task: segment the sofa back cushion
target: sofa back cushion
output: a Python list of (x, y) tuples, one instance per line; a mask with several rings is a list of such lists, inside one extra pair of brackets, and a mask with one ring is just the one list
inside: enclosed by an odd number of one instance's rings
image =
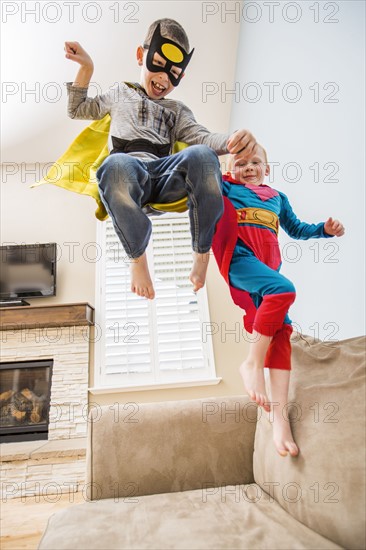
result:
[(257, 414), (257, 407), (246, 396), (237, 396), (142, 404), (129, 403), (90, 409), (87, 457), (87, 477), (88, 497), (92, 500), (119, 497), (129, 499), (142, 495), (198, 489), (204, 490), (225, 485), (253, 483), (253, 472), (252, 465)]
[(282, 457), (276, 452), (272, 439), (272, 416), (258, 411), (259, 418), (255, 439), (254, 466), (254, 477), (257, 484), (268, 493), (287, 511), (300, 522), (341, 546), (353, 549), (365, 548), (365, 508), (364, 493), (365, 471), (365, 337), (358, 337), (342, 341), (320, 341), (294, 333), (292, 340), (292, 366), (289, 397), (290, 420), (295, 440), (300, 450), (298, 457)]

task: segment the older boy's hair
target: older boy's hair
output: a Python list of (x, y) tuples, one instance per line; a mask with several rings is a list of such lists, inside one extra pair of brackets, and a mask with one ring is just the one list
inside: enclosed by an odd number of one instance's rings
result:
[(144, 42), (144, 44), (149, 45), (153, 34), (158, 24), (160, 24), (161, 35), (172, 40), (176, 42), (183, 47), (186, 52), (189, 53), (189, 41), (186, 33), (181, 25), (176, 21), (172, 19), (167, 18), (163, 18), (155, 21), (151, 24), (147, 32)]

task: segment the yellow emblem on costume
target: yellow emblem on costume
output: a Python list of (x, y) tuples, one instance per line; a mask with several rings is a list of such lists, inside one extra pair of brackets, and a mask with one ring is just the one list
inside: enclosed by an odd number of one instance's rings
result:
[(242, 224), (246, 223), (262, 225), (274, 230), (278, 235), (279, 229), (279, 223), (278, 216), (272, 211), (260, 208), (252, 207), (248, 207), (244, 208), (236, 209), (237, 214), (237, 218), (238, 224)]
[[(99, 167), (109, 154), (108, 145), (108, 138), (111, 119), (108, 113), (103, 119), (95, 120), (76, 137), (65, 152), (51, 167), (44, 178), (30, 187), (32, 188), (49, 183), (80, 194), (88, 195), (94, 198), (98, 205), (95, 215), (99, 220), (104, 221), (109, 217), (100, 197), (96, 173)], [(187, 210), (187, 195), (181, 199), (172, 203), (162, 204), (153, 203), (149, 204), (154, 210), (169, 212), (183, 212)], [(182, 150), (188, 145), (181, 142), (176, 142), (173, 149), (173, 154)]]

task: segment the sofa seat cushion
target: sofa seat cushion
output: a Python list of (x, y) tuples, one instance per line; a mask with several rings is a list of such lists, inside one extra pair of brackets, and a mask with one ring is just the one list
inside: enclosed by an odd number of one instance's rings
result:
[(39, 550), (65, 550), (86, 549), (90, 550), (155, 549), (259, 549), (263, 550), (304, 549), (328, 550), (340, 548), (291, 517), (288, 513), (255, 484), (206, 489), (197, 489), (183, 492), (149, 495), (132, 498), (107, 499), (79, 504), (54, 514), (49, 520), (47, 528), (40, 543)]
[(294, 335), (292, 346), (292, 368), (289, 393), (290, 419), (294, 437), (300, 449), (298, 457), (281, 457), (275, 450), (272, 438), (272, 419), (270, 414), (258, 412), (259, 417), (255, 438), (255, 449), (253, 461), (255, 482), (274, 497), (284, 510), (288, 511), (297, 520), (343, 547), (354, 549), (365, 548), (365, 502), (364, 498), (365, 476), (365, 450), (364, 445), (365, 423), (365, 337), (357, 337), (341, 341), (320, 341), (308, 336)]

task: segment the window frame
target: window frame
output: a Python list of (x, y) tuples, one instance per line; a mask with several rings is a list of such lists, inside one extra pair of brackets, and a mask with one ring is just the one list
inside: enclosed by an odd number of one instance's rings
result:
[[(151, 373), (133, 373), (133, 376), (119, 374), (115, 376), (106, 373), (105, 356), (105, 349), (106, 343), (102, 328), (106, 326), (105, 292), (102, 285), (106, 274), (106, 242), (107, 222), (113, 227), (110, 217), (105, 222), (97, 224), (96, 240), (98, 248), (102, 252), (100, 261), (96, 263), (95, 300), (95, 320), (94, 355), (94, 386), (88, 389), (92, 393), (110, 393), (143, 390), (210, 385), (218, 384), (221, 380), (216, 374), (215, 358), (213, 348), (212, 335), (207, 333), (207, 341), (203, 343), (206, 367), (199, 372), (193, 371), (194, 377), (185, 369), (172, 369), (169, 373), (161, 371), (156, 359), (153, 364)], [(210, 323), (210, 316), (206, 285), (197, 294), (198, 311), (202, 337), (202, 329), (203, 323)], [(154, 346), (157, 340), (157, 332), (154, 328), (152, 322), (155, 307), (154, 303), (157, 298), (153, 301), (148, 300), (149, 319), (148, 319), (151, 342)], [(151, 238), (147, 251), (147, 256), (152, 277), (154, 281), (153, 238)], [(180, 221), (185, 217), (189, 225), (188, 214), (166, 213), (156, 219), (176, 219)], [(121, 383), (122, 378), (126, 381), (130, 379), (130, 383)]]

